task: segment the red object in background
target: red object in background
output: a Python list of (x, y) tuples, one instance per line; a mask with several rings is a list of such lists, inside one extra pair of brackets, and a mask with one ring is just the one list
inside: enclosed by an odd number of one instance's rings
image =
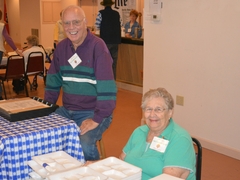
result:
[(3, 12), (4, 16), (4, 19), (3, 19), (6, 24), (5, 25), (8, 32), (9, 33), (10, 33), (9, 28), (8, 22), (7, 11), (6, 4), (6, 0), (4, 0), (4, 14)]

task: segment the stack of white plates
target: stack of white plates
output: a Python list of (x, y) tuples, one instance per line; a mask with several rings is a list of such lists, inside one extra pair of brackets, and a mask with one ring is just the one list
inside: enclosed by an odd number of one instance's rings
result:
[(82, 166), (83, 164), (79, 161), (72, 157), (70, 155), (63, 151), (58, 151), (56, 152), (55, 152), (38, 156), (34, 156), (31, 161), (28, 161), (28, 164), (33, 170), (34, 171), (29, 174), (33, 179), (38, 180), (47, 179), (48, 176), (52, 174), (56, 174), (60, 172), (65, 171)]
[(82, 166), (83, 164), (72, 157), (63, 151), (59, 151), (57, 152), (51, 153), (39, 156), (32, 157), (32, 161), (28, 161), (28, 164), (34, 171), (29, 174), (33, 180), (120, 180), (118, 179), (125, 180), (141, 180), (142, 170), (139, 168), (121, 160), (115, 157), (111, 157), (98, 161), (87, 166)]
[(48, 180), (107, 180), (108, 177), (103, 175), (103, 174), (97, 172), (88, 167), (79, 167), (81, 168), (77, 168), (63, 172), (55, 174), (50, 175), (48, 176)]
[(123, 180), (141, 180), (142, 171), (141, 168), (139, 168), (126, 162), (114, 157), (111, 157), (101, 160), (87, 166), (94, 170), (108, 177), (108, 180), (122, 179)]

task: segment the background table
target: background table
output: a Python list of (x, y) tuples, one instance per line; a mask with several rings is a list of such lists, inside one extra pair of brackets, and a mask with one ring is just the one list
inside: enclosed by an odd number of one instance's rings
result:
[(10, 122), (4, 118), (0, 117), (0, 180), (25, 180), (30, 178), (29, 174), (33, 170), (27, 165), (27, 161), (31, 160), (31, 157), (61, 150), (65, 151), (67, 153), (81, 162), (85, 162), (84, 157), (80, 143), (79, 134), (80, 134), (79, 129), (73, 121), (56, 114), (50, 114), (52, 115), (32, 119), (15, 122)]
[(3, 65), (1, 66), (7, 65), (7, 60), (9, 56), (14, 55), (18, 55), (14, 50), (13, 52), (8, 52), (6, 57), (6, 55), (2, 57), (2, 60), (0, 65)]

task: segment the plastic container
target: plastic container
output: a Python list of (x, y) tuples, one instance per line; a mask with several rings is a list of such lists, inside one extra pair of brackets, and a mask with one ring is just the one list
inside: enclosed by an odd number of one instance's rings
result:
[(34, 156), (31, 161), (28, 161), (28, 165), (39, 175), (43, 178), (45, 178), (50, 175), (52, 174), (56, 174), (60, 172), (65, 171), (79, 167), (83, 165), (84, 164), (75, 159), (64, 151), (59, 151), (55, 152), (38, 156)]
[(56, 174), (48, 176), (48, 180), (80, 180), (106, 180), (107, 178), (108, 177), (100, 173), (95, 171), (88, 167), (79, 167), (81, 168), (77, 168)]
[(108, 180), (120, 179), (125, 180), (141, 180), (141, 175), (142, 171), (141, 168), (139, 168), (126, 162), (119, 159), (115, 157), (111, 157), (101, 160), (87, 166), (98, 172), (108, 177)]

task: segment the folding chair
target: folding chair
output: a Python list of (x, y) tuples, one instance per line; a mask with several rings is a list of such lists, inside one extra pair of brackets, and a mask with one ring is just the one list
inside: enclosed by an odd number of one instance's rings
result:
[(202, 148), (201, 144), (196, 138), (192, 137), (193, 144), (196, 145), (196, 150), (195, 148), (196, 154), (196, 180), (201, 180), (201, 175), (202, 159)]
[[(36, 90), (38, 86), (37, 81), (37, 76), (40, 75), (44, 76), (44, 56), (42, 52), (38, 51), (39, 52), (32, 52), (29, 54), (27, 63), (25, 76), (27, 81), (28, 83), (29, 81), (30, 89), (30, 90), (34, 89)], [(30, 76), (34, 76), (33, 81), (33, 83), (30, 82), (29, 77)]]
[[(25, 68), (24, 57), (23, 57), (16, 55), (11, 55), (13, 56), (9, 56), (7, 62), (6, 69), (1, 69), (0, 72), (0, 76), (1, 84), (2, 84), (5, 97), (6, 100), (7, 98), (4, 82), (5, 81), (17, 79), (23, 78), (25, 74)], [(26, 94), (27, 98), (29, 96), (26, 84), (26, 78), (24, 84)]]

